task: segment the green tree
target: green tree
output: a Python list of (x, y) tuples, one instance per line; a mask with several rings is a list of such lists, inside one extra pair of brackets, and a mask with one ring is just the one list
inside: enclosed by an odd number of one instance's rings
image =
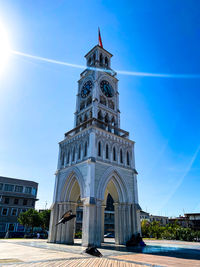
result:
[(49, 230), (50, 216), (51, 211), (49, 210), (45, 210), (39, 213), (41, 218), (42, 224), (42, 228), (45, 230)]
[(33, 228), (36, 227), (40, 227), (42, 224), (42, 219), (40, 215), (37, 211), (33, 209), (30, 209), (25, 212), (21, 213), (20, 214), (18, 219), (19, 223), (26, 227), (30, 227), (32, 232), (33, 232)]

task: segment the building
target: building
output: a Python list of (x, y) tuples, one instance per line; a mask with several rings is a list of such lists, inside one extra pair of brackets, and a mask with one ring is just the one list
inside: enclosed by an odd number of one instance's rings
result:
[(152, 222), (154, 222), (155, 221), (160, 223), (160, 225), (164, 226), (169, 223), (169, 218), (165, 216), (154, 215), (150, 215), (149, 217), (149, 221)]
[(135, 168), (134, 149), (135, 142), (130, 140), (128, 132), (120, 129), (120, 116), (119, 103), (118, 80), (116, 76), (116, 72), (111, 69), (111, 62), (112, 54), (106, 50), (100, 45), (96, 45), (85, 55), (86, 61), (86, 69), (80, 74), (80, 78), (78, 82), (78, 90), (76, 102), (76, 108), (74, 120), (74, 129), (64, 134), (64, 140), (59, 143), (59, 152), (58, 165), (56, 173), (53, 203), (51, 207), (51, 216), (50, 225), (49, 242), (56, 243), (74, 244), (75, 219), (64, 225), (55, 226), (59, 219), (65, 211), (71, 209), (75, 214), (79, 200), (81, 200), (83, 209), (82, 246), (100, 246), (104, 239), (104, 213), (108, 195), (112, 196), (114, 203), (114, 222), (115, 240), (116, 244), (124, 244), (129, 240), (132, 235), (140, 232), (140, 207), (138, 203), (137, 176), (137, 172)]
[(20, 213), (20, 212), (24, 212), (30, 208), (35, 208), (35, 204), (37, 193), (38, 187), (38, 183), (31, 181), (11, 178), (5, 177), (0, 176), (0, 237), (4, 237), (6, 232), (9, 230), (11, 236), (19, 236), (24, 232), (24, 227), (18, 223), (17, 219)]
[(185, 216), (188, 223), (188, 227), (193, 228), (191, 229), (200, 231), (200, 213), (188, 213), (183, 215)]
[(140, 219), (141, 221), (145, 220), (150, 221), (149, 214), (149, 213), (141, 210), (140, 213)]

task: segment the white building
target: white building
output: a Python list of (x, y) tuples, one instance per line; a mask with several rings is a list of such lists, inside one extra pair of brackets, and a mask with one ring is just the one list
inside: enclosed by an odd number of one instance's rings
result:
[(120, 129), (120, 115), (119, 104), (118, 81), (116, 74), (111, 68), (111, 59), (112, 55), (101, 46), (97, 45), (85, 55), (87, 67), (80, 75), (78, 83), (78, 89), (74, 122), (74, 129), (65, 134), (64, 140), (59, 143), (59, 151), (58, 168), (56, 174), (53, 203), (51, 209), (51, 214), (49, 242), (56, 243), (60, 243), (73, 244), (74, 238), (75, 220), (70, 221), (63, 225), (55, 226), (59, 219), (67, 210), (72, 209), (75, 214), (78, 203), (81, 201), (83, 206), (83, 224), (82, 245), (85, 246), (91, 245), (100, 246), (103, 241), (104, 229), (104, 213), (107, 196), (110, 193), (114, 201), (115, 231), (115, 240), (116, 244), (125, 244), (130, 238), (132, 234), (140, 232), (140, 207), (138, 203), (137, 178), (137, 171), (135, 170), (134, 147), (134, 141), (129, 140), (129, 133)]

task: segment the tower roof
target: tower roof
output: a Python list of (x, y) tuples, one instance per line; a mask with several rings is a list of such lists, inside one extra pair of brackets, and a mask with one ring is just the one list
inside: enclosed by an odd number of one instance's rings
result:
[(107, 54), (108, 54), (109, 58), (110, 57), (114, 56), (109, 52), (100, 46), (98, 45), (94, 46), (85, 56), (86, 58), (90, 53), (94, 52), (94, 50), (98, 49), (99, 50)]

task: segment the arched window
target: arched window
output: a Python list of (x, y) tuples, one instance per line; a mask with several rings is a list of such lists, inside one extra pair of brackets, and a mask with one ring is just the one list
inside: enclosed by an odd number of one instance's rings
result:
[(87, 114), (85, 114), (84, 117), (84, 122), (87, 121)]
[(68, 150), (67, 159), (67, 164), (69, 164), (70, 156), (70, 152)]
[(87, 100), (86, 106), (90, 105), (92, 102), (92, 97), (90, 96)]
[(108, 103), (109, 108), (113, 109), (114, 111), (115, 105), (114, 107), (114, 102), (111, 100), (109, 100)]
[(105, 57), (105, 65), (108, 66), (108, 59), (109, 58)]
[(101, 142), (99, 140), (98, 145), (98, 156), (101, 157)]
[(115, 126), (115, 121), (114, 117), (112, 117), (111, 124), (113, 126)]
[(100, 55), (100, 59), (99, 62), (100, 60), (100, 65), (104, 64), (103, 63), (103, 57), (101, 53)]
[(90, 118), (92, 118), (92, 112), (91, 110), (89, 114)]
[(93, 64), (95, 64), (96, 56), (94, 52), (93, 57)]
[(127, 164), (129, 167), (130, 163), (129, 152), (127, 150)]
[(78, 159), (82, 158), (81, 157), (81, 143), (79, 146), (78, 155)]
[(88, 65), (91, 65), (91, 56), (88, 60)]
[(103, 118), (101, 110), (98, 112), (98, 120), (103, 120)]
[(117, 148), (113, 147), (113, 161), (116, 161), (116, 149)]
[(64, 166), (65, 157), (65, 153), (63, 153), (62, 156), (62, 160), (61, 165)]
[(87, 142), (85, 142), (84, 149), (84, 155), (86, 158), (87, 154)]
[(120, 151), (120, 163), (123, 163), (123, 153), (121, 148)]
[(106, 145), (106, 159), (110, 158), (109, 157), (109, 148), (107, 143)]
[(85, 101), (82, 101), (80, 104), (80, 110), (84, 109), (85, 107)]
[(107, 123), (108, 125), (109, 121), (109, 117), (107, 113), (106, 114), (105, 119), (105, 123)]
[(106, 98), (102, 96), (100, 96), (100, 103), (106, 106), (107, 102), (106, 104)]
[(73, 163), (75, 160), (75, 146), (73, 149), (72, 158)]

